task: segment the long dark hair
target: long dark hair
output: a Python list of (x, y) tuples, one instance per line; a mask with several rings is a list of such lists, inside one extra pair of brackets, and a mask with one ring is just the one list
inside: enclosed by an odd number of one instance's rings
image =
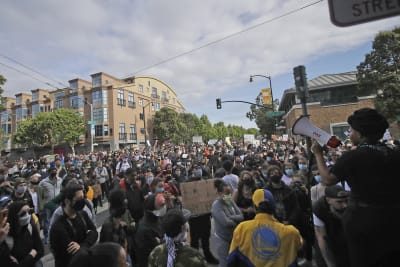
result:
[(8, 208), (8, 221), (10, 225), (10, 230), (9, 234), (14, 238), (16, 238), (16, 237), (22, 228), (19, 223), (19, 212), (23, 206), (27, 205), (28, 204), (24, 201), (20, 200), (11, 203)]

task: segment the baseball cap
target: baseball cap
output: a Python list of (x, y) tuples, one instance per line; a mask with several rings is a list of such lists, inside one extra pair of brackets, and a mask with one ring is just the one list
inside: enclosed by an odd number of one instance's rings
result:
[(272, 194), (269, 190), (265, 189), (257, 189), (253, 194), (252, 199), (255, 206), (258, 207), (261, 203), (265, 202), (272, 207), (276, 206), (275, 205), (275, 201), (274, 198)]
[(350, 192), (345, 190), (342, 186), (338, 185), (333, 185), (325, 188), (325, 197), (334, 198), (347, 198), (350, 194)]

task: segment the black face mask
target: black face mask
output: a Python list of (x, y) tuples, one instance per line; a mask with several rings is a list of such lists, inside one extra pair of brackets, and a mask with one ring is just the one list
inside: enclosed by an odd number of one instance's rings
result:
[(57, 174), (56, 172), (52, 172), (51, 174), (50, 172), (50, 178), (55, 178)]
[(30, 181), (31, 185), (37, 185), (41, 182), (39, 181), (31, 181), (31, 183)]
[(85, 205), (85, 201), (83, 198), (78, 200), (72, 205), (72, 207), (75, 211), (79, 211), (83, 209)]
[(270, 180), (274, 183), (279, 183), (281, 179), (281, 176), (279, 175), (274, 175), (270, 177)]

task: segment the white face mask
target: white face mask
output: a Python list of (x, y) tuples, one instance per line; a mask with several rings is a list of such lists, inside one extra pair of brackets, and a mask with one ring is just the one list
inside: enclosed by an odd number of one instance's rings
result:
[(25, 213), (27, 214), (25, 215), (24, 216), (19, 218), (19, 222), (20, 226), (25, 226), (30, 222), (31, 216), (29, 213)]
[(152, 211), (153, 214), (158, 217), (161, 217), (165, 215), (167, 211), (167, 208), (165, 204), (161, 209)]
[(189, 227), (189, 224), (186, 222), (184, 226), (184, 230), (180, 233), (174, 238), (174, 242), (181, 243), (186, 243), (187, 239), (187, 235)]

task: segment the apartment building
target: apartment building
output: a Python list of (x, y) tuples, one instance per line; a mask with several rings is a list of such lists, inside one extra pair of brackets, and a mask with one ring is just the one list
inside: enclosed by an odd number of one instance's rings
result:
[(91, 74), (91, 82), (78, 78), (69, 81), (69, 87), (55, 90), (33, 89), (32, 94), (20, 93), (13, 98), (7, 98), (3, 104), (5, 108), (0, 114), (0, 121), (7, 140), (3, 146), (3, 150), (8, 151), (19, 146), (12, 144), (12, 136), (16, 131), (20, 122), (41, 112), (49, 112), (61, 108), (72, 109), (84, 116), (87, 123), (86, 135), (81, 138), (77, 150), (114, 150), (124, 148), (143, 146), (147, 142), (152, 143), (152, 116), (163, 107), (167, 107), (180, 113), (187, 112), (179, 100), (176, 93), (172, 88), (162, 81), (153, 77), (131, 77), (120, 79), (103, 72)]

